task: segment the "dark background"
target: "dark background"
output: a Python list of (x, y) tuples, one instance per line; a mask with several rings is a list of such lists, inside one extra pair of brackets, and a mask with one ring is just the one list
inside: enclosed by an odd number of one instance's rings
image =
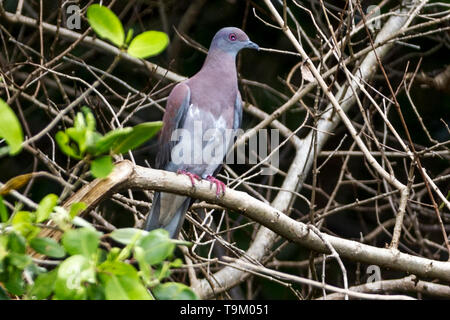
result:
[[(253, 7), (261, 18), (270, 23), (274, 23), (262, 1), (230, 0), (182, 1), (177, 0), (159, 1), (116, 1), (112, 8), (124, 24), (125, 32), (132, 27), (135, 35), (145, 30), (167, 31), (172, 42), (164, 53), (148, 60), (187, 77), (192, 76), (201, 68), (206, 54), (179, 40), (176, 35), (175, 29), (204, 48), (208, 48), (210, 40), (219, 29), (226, 26), (235, 26), (244, 29), (251, 39), (262, 47), (293, 51), (293, 47), (281, 31), (265, 25), (253, 15)], [(439, 44), (439, 39), (420, 37), (407, 42), (420, 46), (419, 50), (397, 44), (385, 58), (386, 70), (393, 85), (397, 86), (409, 61), (409, 71), (414, 70), (422, 55), (421, 72), (432, 76), (443, 71), (450, 61), (449, 34), (447, 30), (442, 46), (430, 54), (424, 54)], [(253, 80), (267, 85), (290, 97), (291, 93), (285, 84), (285, 80), (292, 67), (299, 62), (299, 57), (263, 51), (257, 52), (248, 50), (241, 53), (238, 59), (238, 69), (241, 79)], [(416, 106), (432, 136), (439, 141), (449, 140), (449, 134), (443, 123), (450, 125), (450, 90), (439, 90), (421, 83), (413, 84), (412, 93)], [(361, 232), (365, 234), (376, 226), (375, 216), (359, 211), (351, 211), (328, 218), (325, 225), (328, 231), (346, 238), (358, 239)], [(161, 81), (150, 72), (128, 62), (120, 62), (113, 73), (133, 87), (146, 93), (166, 88), (158, 93), (158, 97), (166, 97), (171, 87), (167, 81)], [(240, 83), (243, 98), (270, 114), (284, 103), (284, 99), (262, 88), (252, 87)], [(23, 151), (19, 157), (0, 159), (0, 182), (5, 182), (16, 175), (32, 171), (35, 165), (32, 155)], [(271, 281), (255, 279), (256, 298), (269, 299), (291, 299), (295, 297), (289, 289)], [(419, 145), (428, 146), (428, 142), (404, 94), (400, 93), (398, 99), (414, 142)], [(105, 71), (115, 57), (79, 45), (71, 54), (82, 58), (89, 64)], [(318, 185), (325, 191), (331, 194), (343, 160), (335, 156), (323, 169), (318, 176)], [(104, 203), (103, 211), (108, 219), (118, 227), (132, 226), (133, 222), (132, 215), (113, 203)], [(47, 113), (23, 103), (31, 133), (38, 133), (49, 122)], [(61, 191), (59, 186), (48, 180), (40, 179), (33, 184), (28, 196), (36, 202), (50, 192), (57, 193)], [(276, 258), (280, 260), (303, 260), (315, 255), (295, 245), (287, 244)], [(145, 166), (145, 159), (153, 166), (157, 149), (156, 140), (154, 139), (134, 153), (137, 163)], [(297, 128), (304, 119), (305, 113), (298, 105), (279, 118), (291, 129)], [(367, 266), (344, 261), (348, 267), (349, 283), (365, 282)], [(294, 6), (289, 5), (299, 22), (314, 42), (318, 43), (314, 27), (307, 15)], [(342, 203), (352, 202), (355, 198), (362, 199), (371, 195), (350, 186), (341, 190), (337, 198)], [(355, 178), (363, 179), (371, 177), (362, 158), (356, 158), (348, 164)], [(422, 163), (434, 176), (449, 167), (448, 159), (426, 159)], [(32, 41), (38, 29), (5, 24), (8, 31), (16, 36), (21, 32), (23, 41)], [(62, 1), (44, 1), (43, 21), (54, 23), (56, 14)], [(154, 108), (138, 112), (131, 124), (161, 119), (162, 113)], [(74, 65), (67, 65), (58, 70), (74, 74), (92, 83), (96, 79), (85, 70)], [(233, 234), (239, 247), (245, 250), (249, 244), (252, 227)], [(328, 263), (327, 282), (342, 285), (340, 272), (336, 263)], [(335, 136), (329, 140), (324, 150), (333, 150), (348, 131), (341, 125), (336, 128)], [(293, 156), (293, 149), (287, 146), (281, 149), (281, 169), (287, 169)], [(23, 14), (36, 18), (40, 1), (26, 1)], [(390, 94), (378, 70), (372, 84), (384, 94)], [(299, 201), (294, 206), (297, 210), (292, 214), (296, 218), (302, 218), (309, 210)], [(48, 139), (42, 139), (36, 144), (45, 154), (51, 154), (52, 147)], [(260, 120), (244, 114), (244, 129), (256, 125)], [(92, 100), (98, 121), (102, 123), (101, 102)], [(303, 275), (308, 273), (306, 268), (281, 268), (286, 272)], [(348, 113), (356, 122), (363, 122), (356, 107)], [(373, 244), (383, 246), (391, 240), (386, 236), (379, 236)], [(7, 11), (15, 11), (16, 1), (6, 0), (4, 4)], [(194, 2), (198, 4), (198, 11), (188, 20), (186, 16)], [(60, 107), (64, 107), (64, 101), (50, 90), (49, 94)], [(60, 163), (70, 165), (66, 157), (56, 150), (56, 157)], [(319, 8), (318, 1), (302, 1), (303, 6)], [(332, 1), (334, 11), (345, 6), (345, 1)], [(398, 118), (393, 112), (391, 119), (396, 128), (402, 128)], [(325, 206), (327, 199), (319, 194), (317, 200), (319, 207)], [(397, 276), (400, 274), (383, 269), (383, 277)], [(229, 215), (239, 223), (247, 220), (234, 213)], [(300, 75), (298, 71), (294, 74), (293, 84), (300, 85)], [(71, 43), (62, 40), (56, 50), (66, 48)], [(392, 1), (381, 10), (387, 13), (396, 3)], [(246, 284), (235, 295), (245, 298)], [(126, 90), (117, 85), (113, 88), (123, 95), (127, 95)], [(106, 96), (112, 105), (119, 103), (115, 96)], [(308, 105), (312, 105), (315, 97), (309, 96), (303, 100)], [(9, 52), (19, 54), (5, 38)], [(45, 43), (52, 43), (53, 35), (45, 34)], [(310, 198), (310, 189), (304, 188), (302, 194)], [(244, 172), (248, 166), (236, 167), (236, 172)], [(89, 25), (83, 17), (81, 32)], [(363, 9), (375, 2), (362, 1)], [(352, 143), (348, 138), (343, 145), (344, 150)], [(83, 90), (74, 81), (73, 90)], [(89, 2), (80, 0), (79, 4), (83, 7)], [(36, 170), (46, 170), (39, 163)], [(306, 184), (311, 184), (311, 177), (307, 177)], [(161, 15), (161, 2), (165, 15)], [(46, 45), (45, 49), (48, 55), (50, 48)], [(448, 190), (448, 184), (440, 190)], [(400, 134), (405, 137), (404, 132), (399, 129)], [(8, 66), (1, 65), (3, 71)], [(366, 38), (362, 32), (361, 39)], [(318, 263), (317, 270), (322, 268)], [(44, 102), (44, 97), (38, 96)]]

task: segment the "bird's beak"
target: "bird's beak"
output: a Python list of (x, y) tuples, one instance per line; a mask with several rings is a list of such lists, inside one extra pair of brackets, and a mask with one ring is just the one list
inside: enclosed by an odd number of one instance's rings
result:
[(260, 49), (258, 45), (255, 43), (249, 40), (248, 40), (245, 46), (245, 48), (248, 48), (258, 50)]

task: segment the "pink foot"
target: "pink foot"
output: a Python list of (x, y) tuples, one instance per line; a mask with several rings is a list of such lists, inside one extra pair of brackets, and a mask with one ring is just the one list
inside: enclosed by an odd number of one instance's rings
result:
[(211, 184), (215, 184), (216, 186), (216, 197), (219, 197), (222, 192), (222, 195), (226, 194), (225, 193), (226, 185), (222, 182), (214, 177), (210, 175), (209, 174), (206, 178)]
[(180, 174), (186, 175), (190, 178), (192, 186), (193, 187), (195, 187), (195, 183), (194, 179), (201, 181), (201, 178), (197, 175), (189, 172), (185, 170), (177, 170), (177, 172), (175, 173)]

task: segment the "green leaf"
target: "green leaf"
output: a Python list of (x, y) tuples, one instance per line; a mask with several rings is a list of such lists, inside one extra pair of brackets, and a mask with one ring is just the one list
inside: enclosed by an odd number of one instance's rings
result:
[(3, 300), (10, 300), (10, 298), (6, 292), (2, 287), (1, 285), (0, 287), (0, 301)]
[(173, 252), (175, 248), (175, 245), (170, 238), (169, 234), (166, 230), (162, 229), (157, 229), (150, 232), (144, 237), (139, 240), (136, 245), (140, 247), (144, 250), (144, 257), (146, 262), (151, 265), (157, 264), (162, 262), (168, 258)]
[(178, 268), (182, 266), (183, 263), (181, 259), (179, 258), (176, 259), (170, 263), (170, 267), (174, 268)]
[(140, 146), (142, 144), (151, 138), (162, 128), (162, 121), (157, 121), (155, 122), (148, 122), (140, 124), (132, 128), (127, 127), (113, 130), (108, 133), (97, 141), (95, 147), (95, 155), (103, 154), (109, 152), (116, 154), (120, 154), (125, 153)]
[(0, 222), (7, 222), (9, 218), (9, 215), (6, 207), (3, 201), (3, 198), (0, 194)]
[(12, 225), (14, 230), (18, 232), (23, 236), (27, 238), (31, 238), (39, 233), (40, 229), (32, 224), (35, 222), (35, 217), (34, 213), (26, 211), (20, 211), (15, 213), (12, 219)]
[(108, 276), (105, 285), (105, 295), (107, 300), (152, 300), (152, 298), (144, 286), (139, 279), (133, 277), (125, 276), (114, 276)]
[[(135, 228), (120, 228), (122, 229), (117, 229), (112, 232), (109, 236), (116, 241), (122, 244), (123, 244), (127, 245), (131, 243), (131, 241), (135, 239), (136, 235), (140, 233), (141, 237), (147, 235), (148, 233), (147, 231)], [(136, 240), (140, 238), (138, 236), (138, 238)]]
[(89, 257), (96, 253), (99, 243), (101, 234), (99, 232), (86, 228), (82, 228), (78, 229), (72, 229), (65, 232), (62, 238), (62, 243), (66, 251), (71, 255), (83, 255)]
[(58, 196), (54, 194), (49, 194), (43, 198), (40, 202), (38, 207), (36, 211), (36, 222), (40, 223), (41, 222), (47, 220), (50, 216), (51, 213), (56, 205), (58, 200)]
[(100, 272), (103, 274), (109, 274), (118, 275), (123, 276), (121, 275), (126, 275), (130, 277), (137, 277), (137, 273), (136, 269), (132, 266), (124, 262), (116, 260), (107, 260), (98, 266), (99, 273)]
[(164, 261), (164, 262), (158, 265), (153, 271), (153, 277), (160, 281), (170, 276), (171, 274), (170, 268), (170, 264), (168, 261)]
[(13, 252), (10, 252), (8, 255), (9, 262), (16, 267), (21, 270), (25, 269), (25, 267), (29, 265), (32, 261), (31, 257), (25, 254), (21, 254)]
[(15, 114), (5, 101), (0, 98), (0, 138), (4, 138), (9, 146), (9, 154), (14, 155), (20, 152), (22, 148), (23, 138), (23, 134), (21, 125)]
[(69, 213), (71, 218), (73, 218), (79, 214), (82, 211), (86, 209), (86, 204), (82, 202), (75, 202), (77, 203), (73, 203), (70, 208), (70, 212)]
[(79, 151), (78, 151), (80, 155), (84, 155), (86, 151), (88, 142), (87, 139), (87, 129), (85, 128), (78, 128), (73, 127), (66, 129), (65, 133), (66, 133), (68, 137), (76, 143)]
[(91, 172), (94, 177), (99, 178), (105, 178), (113, 171), (114, 167), (113, 161), (111, 156), (103, 156), (93, 160), (91, 163)]
[(64, 248), (53, 239), (51, 238), (46, 237), (42, 238), (41, 237), (39, 238), (35, 238), (31, 239), (29, 243), (32, 248), (37, 252), (52, 258), (61, 258), (65, 256), (65, 252)]
[(77, 113), (74, 120), (74, 129), (80, 131), (86, 128), (86, 123), (85, 118), (82, 112), (77, 112)]
[(118, 258), (120, 254), (121, 251), (120, 248), (116, 247), (112, 247), (114, 248), (111, 248), (106, 257), (106, 259), (105, 264), (108, 261), (114, 261), (118, 260)]
[(8, 235), (8, 247), (12, 252), (21, 253), (25, 253), (26, 251), (26, 239), (18, 233), (13, 232)]
[(96, 283), (97, 284), (88, 285), (87, 288), (87, 299), (92, 300), (104, 300), (106, 299), (103, 285)]
[(107, 300), (150, 300), (151, 296), (140, 280), (136, 269), (132, 266), (126, 263), (119, 261), (106, 261), (98, 267), (101, 273), (99, 275), (101, 280), (105, 287), (105, 295)]
[(7, 277), (7, 281), (4, 283), (6, 290), (15, 295), (21, 295), (23, 294), (25, 289), (25, 285), (24, 281), (22, 277), (22, 270), (18, 269), (10, 265), (9, 270)]
[(55, 286), (55, 282), (57, 277), (58, 268), (53, 270), (39, 275), (35, 280), (33, 285), (30, 290), (29, 295), (31, 299), (35, 299), (40, 300), (45, 299), (50, 296), (50, 295), (54, 290)]
[(143, 280), (146, 285), (149, 285), (152, 281), (152, 275), (153, 271), (150, 266), (146, 261), (145, 258), (145, 253), (144, 251), (141, 247), (137, 246), (134, 249), (134, 257), (137, 261), (139, 266), (139, 274)]
[(87, 18), (89, 23), (93, 29), (100, 37), (109, 40), (117, 46), (121, 48), (124, 43), (125, 36), (122, 24), (118, 17), (108, 8), (97, 4), (92, 4), (87, 10)]
[(135, 149), (147, 141), (155, 135), (161, 128), (163, 123), (160, 121), (153, 122), (148, 122), (139, 124), (133, 127), (131, 132), (127, 135), (118, 140), (114, 145), (112, 151), (115, 154), (122, 154), (134, 149)]
[(89, 222), (86, 220), (78, 216), (76, 216), (71, 220), (72, 224), (79, 227), (86, 228), (93, 231), (96, 231), (95, 227)]
[(88, 131), (95, 131), (96, 127), (96, 121), (94, 116), (92, 112), (87, 106), (83, 106), (81, 109), (85, 117), (86, 129), (87, 127)]
[(95, 131), (93, 131), (87, 130), (86, 135), (86, 152), (96, 155), (96, 145), (98, 141), (99, 140), (103, 137), (101, 134)]
[(69, 137), (65, 132), (61, 131), (60, 131), (55, 135), (55, 139), (62, 152), (71, 157), (79, 160), (83, 158), (83, 157), (78, 148), (74, 148), (71, 144), (71, 141)]
[(162, 52), (167, 46), (169, 42), (169, 39), (166, 33), (158, 31), (147, 31), (140, 34), (133, 39), (130, 44), (128, 49), (128, 53), (132, 56), (139, 58), (145, 58), (149, 57), (154, 56)]
[(133, 28), (130, 28), (127, 33), (125, 43), (128, 44), (129, 44), (132, 39), (134, 31)]
[(9, 250), (7, 249), (9, 237), (6, 235), (0, 235), (0, 274), (3, 272), (4, 268), (3, 260), (6, 258), (9, 253)]
[(133, 129), (131, 127), (127, 127), (125, 128), (121, 128), (113, 130), (109, 132), (104, 136), (97, 140), (95, 147), (95, 151), (94, 155), (98, 155), (106, 153), (107, 153), (114, 148), (112, 147), (119, 142), (119, 139), (122, 139), (127, 135), (131, 133)]
[(198, 298), (194, 292), (187, 286), (181, 283), (171, 282), (166, 283), (157, 285), (152, 291), (155, 296), (158, 300), (197, 300)]
[(87, 294), (85, 283), (95, 283), (96, 278), (95, 275), (95, 268), (85, 256), (81, 255), (75, 255), (70, 257), (61, 263), (58, 269), (57, 275), (57, 279), (55, 283), (55, 294), (57, 299), (64, 300), (74, 299), (79, 300), (85, 299)]

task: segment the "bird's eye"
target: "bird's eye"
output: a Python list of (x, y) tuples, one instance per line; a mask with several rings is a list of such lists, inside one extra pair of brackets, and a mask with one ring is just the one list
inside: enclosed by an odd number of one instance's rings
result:
[(229, 40), (231, 41), (235, 41), (237, 39), (236, 34), (232, 33), (229, 35)]

